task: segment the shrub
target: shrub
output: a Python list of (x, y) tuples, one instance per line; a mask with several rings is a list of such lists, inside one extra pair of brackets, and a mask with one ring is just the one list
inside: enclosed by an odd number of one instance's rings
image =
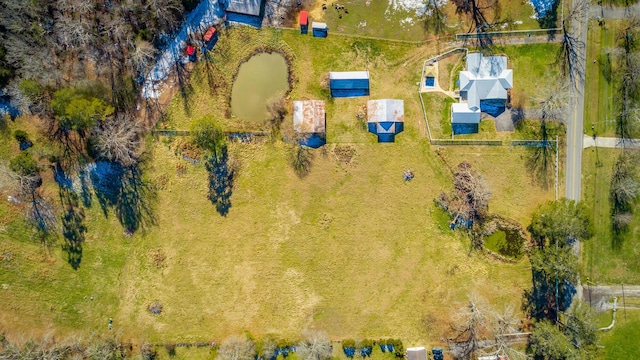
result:
[(9, 168), (14, 172), (20, 175), (25, 176), (36, 174), (38, 173), (38, 169), (36, 160), (27, 152), (22, 152), (21, 154), (15, 157), (10, 161)]
[(164, 345), (164, 346), (167, 352), (170, 357), (174, 357), (176, 354), (175, 348), (175, 344), (173, 343), (168, 343)]
[(372, 352), (373, 342), (372, 340), (368, 339), (363, 339), (360, 343), (360, 354), (362, 357), (366, 357), (370, 356)]
[(343, 351), (348, 358), (353, 358), (355, 355), (355, 350), (356, 352), (355, 345), (355, 340), (351, 339), (346, 339), (342, 341), (342, 343)]
[(157, 353), (154, 346), (153, 345), (148, 343), (144, 343), (141, 347), (141, 356), (143, 360), (153, 360), (157, 357)]
[(15, 130), (13, 134), (14, 134), (14, 138), (19, 142), (25, 142), (29, 140), (27, 132), (23, 130)]
[(378, 341), (380, 348), (383, 353), (386, 352), (387, 348), (387, 341), (386, 339), (382, 339)]
[(152, 313), (157, 315), (161, 313), (163, 309), (163, 307), (161, 303), (157, 301), (155, 301), (148, 305), (148, 311)]

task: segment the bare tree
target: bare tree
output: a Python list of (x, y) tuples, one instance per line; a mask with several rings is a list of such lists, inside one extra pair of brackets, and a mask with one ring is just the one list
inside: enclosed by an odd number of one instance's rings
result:
[(326, 360), (331, 358), (332, 352), (332, 344), (326, 331), (309, 330), (304, 333), (304, 337), (305, 339), (300, 342), (297, 347), (297, 354), (304, 360)]
[(291, 163), (295, 173), (300, 178), (304, 178), (310, 173), (314, 155), (308, 147), (300, 145), (297, 141), (292, 150), (291, 155)]
[(487, 337), (489, 330), (489, 323), (490, 319), (487, 308), (486, 300), (472, 294), (469, 298), (469, 302), (460, 308), (454, 320), (453, 327), (457, 334), (456, 339), (456, 347), (458, 358), (471, 359), (476, 355), (478, 351), (487, 345), (482, 340)]
[(426, 10), (425, 25), (426, 29), (433, 28), (434, 34), (442, 34), (445, 30), (445, 26), (446, 16), (443, 11), (443, 8), (446, 2), (439, 0), (427, 0)]
[(456, 223), (459, 217), (465, 223), (483, 219), (488, 208), (488, 202), (492, 195), (487, 185), (481, 175), (474, 170), (468, 162), (464, 161), (453, 170), (454, 176), (454, 190), (450, 197), (442, 193), (438, 200), (442, 206), (446, 208), (452, 215)]
[(494, 0), (454, 0), (453, 2), (456, 7), (456, 14), (466, 14), (470, 21), (470, 26), (467, 32), (470, 33), (475, 32), (477, 41), (479, 46), (484, 49), (491, 47), (492, 43), (492, 39), (484, 33), (491, 29), (493, 20), (490, 21), (487, 16), (487, 12), (497, 9), (498, 1)]
[(156, 56), (156, 50), (151, 43), (147, 41), (138, 39), (135, 44), (133, 50), (130, 55), (130, 63), (133, 69), (140, 74), (145, 74), (153, 66), (153, 62)]
[(125, 166), (130, 166), (136, 163), (139, 158), (139, 150), (142, 127), (139, 121), (130, 114), (119, 114), (112, 118), (105, 121), (96, 129), (95, 140), (93, 146), (99, 155), (108, 160), (117, 162)]
[(255, 350), (254, 343), (245, 336), (239, 336), (235, 335), (228, 338), (223, 342), (218, 350), (218, 360), (253, 360), (255, 355)]

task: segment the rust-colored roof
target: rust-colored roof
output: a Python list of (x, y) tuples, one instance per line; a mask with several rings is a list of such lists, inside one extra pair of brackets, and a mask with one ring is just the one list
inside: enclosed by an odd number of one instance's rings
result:
[(306, 100), (302, 101), (293, 101), (293, 122), (294, 130), (299, 133), (325, 133), (326, 127), (325, 104), (323, 100)]
[(205, 40), (203, 41), (209, 42), (213, 37), (216, 33), (217, 31), (215, 27), (210, 27), (204, 35), (203, 39)]
[(368, 122), (380, 123), (385, 122), (404, 122), (404, 105), (403, 100), (387, 99), (383, 99), (381, 100), (369, 100), (367, 103), (367, 112)]

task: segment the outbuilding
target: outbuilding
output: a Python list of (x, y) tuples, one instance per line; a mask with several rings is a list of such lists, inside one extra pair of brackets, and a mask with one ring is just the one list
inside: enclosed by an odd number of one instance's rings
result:
[(308, 12), (306, 11), (301, 11), (299, 16), (300, 32), (302, 34), (307, 34), (308, 32)]
[(308, 147), (317, 148), (326, 144), (326, 121), (325, 102), (322, 100), (306, 100), (302, 101), (293, 101), (293, 126), (294, 130), (299, 137), (300, 144)]
[(404, 130), (404, 104), (403, 100), (389, 99), (383, 99), (379, 100), (368, 100), (367, 105), (368, 131), (378, 136), (378, 142), (394, 142), (396, 135)]
[(187, 45), (186, 49), (185, 51), (188, 57), (189, 61), (194, 62), (196, 61), (196, 51), (195, 47), (191, 45)]
[(406, 349), (407, 360), (427, 360), (427, 352), (425, 348), (426, 347), (412, 347)]
[(261, 28), (264, 12), (264, 8), (265, 0), (229, 0), (226, 10), (226, 17), (227, 21), (249, 25), (257, 28)]
[(326, 23), (320, 22), (312, 22), (312, 32), (314, 37), (318, 37), (325, 38), (328, 36), (328, 27)]
[(218, 40), (218, 33), (216, 28), (212, 26), (204, 33), (203, 38), (206, 48), (209, 50), (213, 49)]
[(366, 96), (370, 95), (370, 90), (369, 71), (351, 71), (349, 72), (330, 72), (330, 88), (331, 96), (335, 98)]

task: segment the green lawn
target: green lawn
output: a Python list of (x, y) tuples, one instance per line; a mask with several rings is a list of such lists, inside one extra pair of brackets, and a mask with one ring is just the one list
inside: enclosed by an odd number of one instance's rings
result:
[(607, 20), (603, 26), (598, 26), (597, 20), (589, 23), (586, 71), (585, 102), (585, 112), (584, 125), (585, 133), (591, 134), (595, 131), (600, 136), (615, 136), (615, 124), (616, 112), (614, 101), (618, 88), (618, 77), (609, 75), (616, 69), (617, 56), (611, 52), (617, 45), (617, 36), (623, 22), (618, 20)]
[[(609, 192), (613, 167), (620, 151), (616, 149), (589, 148), (585, 150), (583, 157), (583, 199), (592, 210), (595, 229), (595, 237), (583, 243), (583, 280), (590, 276), (591, 281), (603, 284), (618, 284), (623, 282), (627, 284), (640, 284), (640, 263), (638, 259), (640, 255), (640, 217), (636, 210), (628, 233), (624, 235), (621, 241), (614, 241), (612, 234), (609, 196)], [(596, 165), (599, 160), (601, 166)]]
[[(509, 265), (470, 251), (466, 233), (448, 230), (448, 217), (433, 204), (434, 197), (451, 187), (451, 174), (428, 143), (416, 86), (423, 61), (431, 50), (409, 44), (361, 41), (340, 37), (324, 39), (302, 38), (293, 31), (273, 32), (241, 28), (224, 34), (218, 45), (227, 40), (236, 47), (225, 50), (242, 58), (265, 40), (294, 52), (293, 70), (296, 79), (290, 99), (315, 98), (327, 100), (328, 146), (315, 152), (310, 174), (301, 180), (292, 170), (289, 159), (291, 146), (280, 141), (229, 145), (229, 156), (240, 165), (233, 188), (230, 212), (224, 218), (207, 199), (207, 173), (202, 163), (193, 166), (175, 153), (178, 142), (186, 140), (159, 138), (148, 143), (150, 161), (147, 176), (158, 195), (153, 212), (157, 223), (127, 238), (111, 210), (106, 218), (95, 201), (85, 210), (88, 229), (79, 270), (72, 270), (58, 244), (49, 256), (30, 238), (31, 231), (21, 219), (21, 210), (7, 202), (0, 202), (0, 254), (4, 254), (0, 276), (0, 318), (0, 328), (11, 330), (12, 335), (37, 335), (52, 329), (59, 335), (106, 331), (108, 318), (113, 318), (115, 331), (127, 341), (139, 343), (145, 339), (154, 342), (218, 341), (246, 330), (258, 337), (270, 333), (295, 340), (304, 328), (326, 329), (333, 339), (397, 337), (409, 345), (437, 344), (439, 339), (449, 335), (452, 315), (471, 293), (480, 293), (498, 308), (510, 304), (519, 309), (521, 291), (531, 286), (528, 260)], [(484, 175), (494, 194), (489, 210), (517, 220), (526, 225), (535, 206), (553, 197), (553, 192), (539, 190), (525, 170), (522, 149), (467, 147), (444, 148), (443, 156), (451, 166), (466, 159)], [(356, 122), (355, 112), (365, 99), (330, 99), (320, 85), (321, 75), (330, 70), (358, 70), (366, 68), (371, 72), (372, 98), (400, 98), (405, 100), (405, 130), (393, 144), (380, 144)], [(191, 121), (209, 112), (230, 130), (244, 125), (237, 119), (225, 118), (225, 88), (211, 92), (207, 73), (196, 68), (188, 98), (176, 96), (169, 109), (169, 119), (161, 126), (188, 129)], [(227, 64), (211, 73), (223, 84), (228, 84)], [(164, 305), (161, 315), (152, 315), (146, 308), (155, 300)], [(406, 183), (401, 176), (406, 169), (412, 169), (416, 178)], [(56, 186), (47, 185), (47, 196), (57, 200)], [(340, 155), (346, 149), (355, 155), (348, 164)], [(51, 185), (49, 171), (44, 178)]]
[[(637, 341), (637, 337), (640, 332), (640, 311), (636, 310), (627, 310), (626, 316), (624, 310), (620, 309), (617, 312), (616, 323), (614, 327), (611, 331), (602, 333), (599, 338), (599, 342), (604, 348), (599, 351), (599, 358), (607, 360), (631, 360), (640, 358), (640, 342)], [(608, 326), (611, 320), (611, 311), (599, 316), (606, 319), (606, 325), (602, 326)]]

